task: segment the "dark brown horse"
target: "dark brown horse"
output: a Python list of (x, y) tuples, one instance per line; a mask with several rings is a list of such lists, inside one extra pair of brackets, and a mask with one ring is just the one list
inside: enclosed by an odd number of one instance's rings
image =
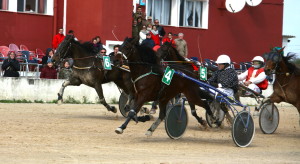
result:
[(73, 72), (70, 78), (63, 83), (61, 88), (58, 94), (58, 100), (61, 101), (63, 96), (64, 88), (70, 85), (78, 86), (84, 84), (95, 89), (99, 97), (101, 103), (106, 107), (108, 111), (117, 112), (116, 108), (107, 104), (103, 95), (102, 84), (110, 82), (113, 82), (127, 94), (131, 95), (131, 98), (133, 98), (134, 89), (131, 80), (130, 73), (121, 69), (121, 68), (116, 66), (112, 66), (112, 70), (104, 70), (102, 63), (102, 59), (97, 57), (97, 53), (91, 43), (87, 42), (82, 44), (79, 42), (74, 40), (74, 37), (71, 35), (67, 35), (56, 51), (52, 60), (58, 65), (62, 61), (66, 58), (72, 58), (74, 61)]
[(274, 92), (273, 93), (269, 98), (270, 101), (275, 103), (286, 102), (291, 104), (294, 105), (297, 109), (299, 113), (299, 125), (300, 123), (300, 84), (300, 69), (295, 66), (295, 64), (291, 63), (290, 60), (294, 57), (293, 55), (289, 55), (286, 57), (283, 56), (283, 48), (281, 49), (275, 48), (270, 52), (263, 55), (266, 61), (265, 69), (266, 75), (275, 74), (276, 78), (274, 82), (273, 87)]
[(182, 93), (186, 96), (189, 102), (204, 107), (211, 116), (213, 116), (208, 104), (201, 99), (211, 99), (211, 96), (207, 93), (201, 90), (198, 85), (191, 81), (187, 79), (183, 78), (178, 75), (174, 74), (172, 81), (170, 85), (166, 85), (161, 82), (163, 73), (163, 68), (160, 64), (160, 61), (157, 57), (155, 53), (151, 48), (137, 45), (137, 39), (130, 39), (126, 38), (122, 46), (121, 50), (127, 57), (129, 65), (131, 71), (131, 75), (136, 90), (135, 97), (133, 104), (126, 120), (120, 127), (115, 130), (116, 133), (121, 134), (127, 126), (130, 120), (133, 119), (137, 122), (138, 120), (136, 114), (144, 103), (150, 101), (158, 100), (160, 109), (159, 113), (159, 117), (152, 125), (147, 131), (146, 135), (151, 135), (153, 132), (165, 117), (166, 115), (166, 108), (168, 101), (177, 95), (177, 94)]

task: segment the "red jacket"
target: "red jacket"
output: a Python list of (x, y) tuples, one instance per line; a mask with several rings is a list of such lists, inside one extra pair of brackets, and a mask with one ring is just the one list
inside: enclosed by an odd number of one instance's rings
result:
[(160, 45), (160, 41), (159, 34), (155, 35), (151, 32), (150, 31), (151, 37), (151, 39), (154, 41), (155, 45)]
[(167, 37), (168, 38), (164, 38), (162, 42), (163, 45), (166, 41), (167, 42), (172, 43), (170, 44), (174, 47), (176, 47), (176, 45), (174, 39), (171, 39)]
[(56, 34), (53, 39), (52, 43), (52, 47), (55, 49), (57, 49), (58, 45), (64, 40), (65, 36), (62, 34)]
[[(263, 90), (267, 89), (268, 85), (268, 83), (267, 79), (263, 80), (261, 83), (257, 84), (256, 85), (262, 90)], [(251, 77), (254, 70), (254, 67), (250, 67), (248, 70), (248, 74), (246, 80), (247, 81), (249, 81)], [(264, 68), (259, 68), (256, 73), (254, 77), (256, 77), (262, 72), (264, 72)]]
[(51, 67), (45, 66), (46, 67), (42, 68), (40, 76), (40, 78), (51, 79), (57, 79), (57, 72), (55, 68), (53, 67), (49, 68)]

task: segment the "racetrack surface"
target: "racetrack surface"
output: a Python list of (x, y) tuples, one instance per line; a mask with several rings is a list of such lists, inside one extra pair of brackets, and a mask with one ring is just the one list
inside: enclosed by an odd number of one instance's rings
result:
[[(125, 121), (119, 112), (116, 114), (106, 111), (101, 105), (89, 104), (64, 104), (59, 106), (55, 104), (0, 104), (0, 121), (1, 125), (0, 130), (0, 159), (1, 163), (113, 163), (181, 163), (296, 163), (300, 163), (300, 130), (298, 122), (299, 116), (295, 107), (279, 107), (280, 117), (280, 121), (279, 126), (275, 134), (269, 135), (264, 134), (259, 130), (258, 118), (254, 118), (256, 130), (253, 142), (246, 148), (240, 148), (235, 146), (231, 136), (231, 128), (226, 124), (223, 129), (210, 129), (206, 130), (198, 126), (196, 121), (189, 112), (189, 122), (187, 130), (183, 137), (178, 140), (173, 140), (168, 137), (165, 130), (163, 121), (151, 137), (146, 137), (145, 132), (154, 121), (135, 124), (132, 120), (123, 134), (117, 134), (113, 131)], [(197, 113), (204, 117), (204, 110), (198, 107)], [(159, 114), (154, 114), (156, 119)]]

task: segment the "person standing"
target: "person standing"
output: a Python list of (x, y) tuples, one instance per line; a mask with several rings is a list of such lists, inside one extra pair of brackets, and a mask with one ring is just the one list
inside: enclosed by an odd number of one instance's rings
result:
[(139, 28), (137, 24), (137, 20), (133, 20), (132, 29), (132, 38), (135, 38), (139, 36)]
[(151, 39), (151, 34), (149, 33), (146, 34), (146, 39), (142, 41), (141, 45), (147, 46), (148, 47), (152, 49), (155, 45), (154, 41)]
[(57, 49), (59, 45), (64, 39), (65, 37), (63, 33), (63, 29), (62, 28), (60, 29), (59, 30), (58, 34), (55, 35), (52, 42), (52, 47), (53, 49)]
[(156, 45), (160, 46), (160, 40), (157, 28), (154, 24), (152, 27), (152, 30), (150, 32), (152, 41), (153, 40), (155, 44)]
[(165, 32), (164, 27), (160, 26), (159, 24), (159, 20), (157, 19), (155, 19), (154, 24), (154, 26), (155, 24), (159, 33), (160, 39), (163, 40), (161, 39), (165, 36)]
[(139, 6), (138, 5), (136, 13), (133, 14), (134, 20), (137, 20), (138, 17), (142, 17), (143, 12), (142, 14), (142, 8), (143, 7)]
[(148, 33), (147, 29), (145, 25), (144, 26), (143, 24), (142, 29), (139, 33), (139, 39), (140, 37), (139, 42), (140, 45), (143, 41), (144, 40), (146, 39), (146, 34)]
[(179, 54), (184, 57), (187, 58), (188, 54), (187, 42), (183, 39), (184, 35), (183, 33), (179, 33), (178, 36), (179, 37), (175, 39), (175, 42), (176, 48)]
[(20, 76), (18, 71), (20, 71), (20, 65), (18, 60), (16, 60), (16, 55), (14, 51), (10, 51), (8, 54), (8, 58), (4, 60), (2, 66), (2, 70), (4, 70), (4, 74), (3, 77), (18, 77)]

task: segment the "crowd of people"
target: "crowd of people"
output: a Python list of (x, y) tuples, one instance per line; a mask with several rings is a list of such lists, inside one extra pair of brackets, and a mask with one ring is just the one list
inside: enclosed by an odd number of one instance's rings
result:
[[(244, 81), (244, 85), (248, 87), (252, 90), (258, 93), (267, 88), (268, 82), (266, 79), (266, 75), (263, 68), (264, 64), (264, 59), (259, 56), (254, 57), (252, 61), (253, 66), (243, 73), (239, 75), (230, 67), (231, 61), (229, 56), (225, 55), (220, 55), (216, 61), (218, 69), (208, 81), (208, 83), (214, 84), (215, 82), (218, 89), (231, 96), (237, 91), (238, 85), (238, 81)], [(139, 37), (139, 44), (152, 48), (155, 52), (163, 43), (169, 42), (177, 50), (180, 55), (186, 58), (188, 57), (188, 53), (187, 42), (183, 39), (185, 34), (181, 33), (177, 34), (178, 38), (174, 39), (174, 34), (169, 31), (165, 37), (166, 33), (164, 27), (159, 24), (158, 18), (153, 21), (151, 15), (146, 18), (146, 14), (142, 11), (142, 7), (138, 6), (136, 12), (132, 14), (132, 38)], [(54, 54), (60, 43), (64, 40), (65, 36), (63, 33), (63, 29), (59, 29), (58, 33), (53, 37), (52, 48), (48, 48), (46, 51), (46, 55), (42, 58), (42, 67), (40, 75), (40, 78), (51, 79), (68, 79), (72, 74), (72, 60), (69, 59), (64, 61), (62, 67), (58, 70), (53, 64), (52, 59)], [(20, 64), (16, 58), (16, 53), (12, 51), (8, 53), (8, 58), (2, 63), (2, 70), (4, 70), (4, 77), (19, 77)], [(96, 36), (90, 40), (92, 45), (93, 45), (95, 52), (101, 56), (106, 55), (107, 51), (103, 46), (100, 36)], [(112, 52), (107, 55), (111, 58), (111, 62), (115, 62), (115, 57), (119, 52), (119, 45), (115, 45)], [(79, 41), (75, 36), (73, 30), (69, 30), (68, 35), (73, 35), (75, 40)]]

